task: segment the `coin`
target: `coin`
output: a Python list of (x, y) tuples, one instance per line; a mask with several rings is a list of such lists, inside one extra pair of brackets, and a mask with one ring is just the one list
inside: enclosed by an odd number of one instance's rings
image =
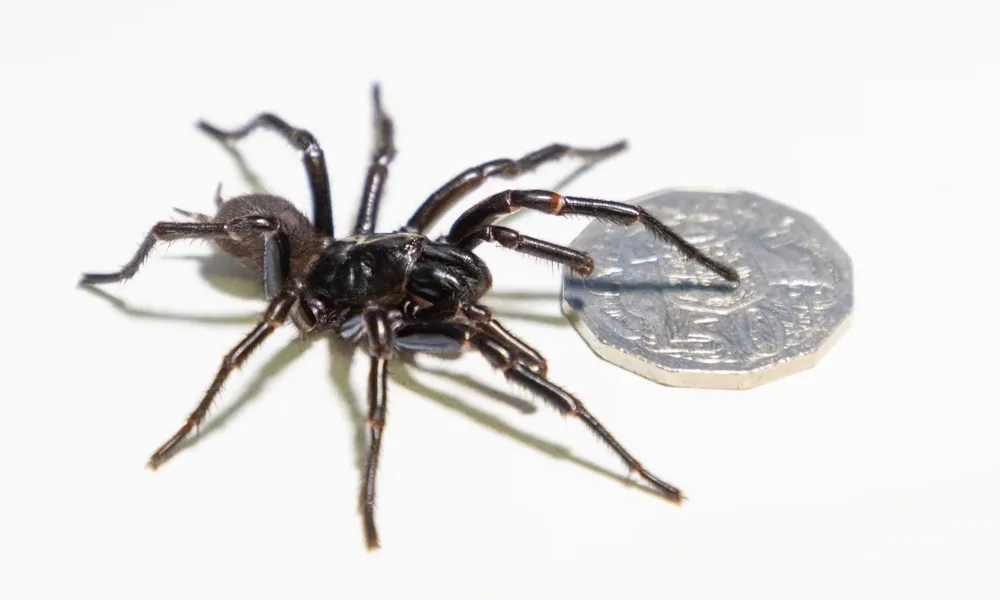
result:
[(597, 354), (616, 365), (655, 381), (672, 386), (726, 389), (747, 389), (813, 366), (848, 327), (853, 308), (852, 264), (847, 254), (812, 217), (755, 194), (740, 190), (667, 189), (634, 201), (704, 252), (738, 270), (742, 281), (731, 285), (639, 227), (624, 227), (598, 222), (589, 224), (571, 245), (594, 256), (595, 271), (586, 278), (564, 271), (563, 310)]

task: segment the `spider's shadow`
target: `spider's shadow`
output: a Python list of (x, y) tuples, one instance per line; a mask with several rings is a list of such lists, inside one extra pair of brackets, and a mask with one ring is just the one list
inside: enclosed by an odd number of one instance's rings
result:
[[(480, 425), (555, 459), (564, 460), (630, 487), (658, 496), (654, 490), (631, 479), (627, 476), (573, 455), (569, 449), (531, 435), (486, 412), (472, 406), (456, 396), (448, 394), (414, 379), (410, 371), (417, 370), (453, 380), (468, 388), (498, 400), (524, 413), (534, 412), (536, 406), (514, 395), (483, 384), (472, 378), (442, 370), (426, 368), (411, 361), (395, 361), (390, 372), (390, 381), (462, 414)], [(353, 440), (356, 468), (363, 475), (367, 451), (367, 413), (360, 398), (351, 385), (350, 374), (356, 348), (332, 335), (327, 339), (331, 357), (329, 376), (336, 394), (343, 402), (354, 430)], [(240, 396), (213, 417), (194, 435), (181, 444), (179, 450), (187, 449), (225, 425), (244, 407), (259, 397), (270, 380), (305, 353), (317, 340), (309, 337), (290, 342), (260, 368)], [(245, 267), (227, 255), (216, 252), (206, 256), (190, 256), (178, 258), (199, 261), (201, 277), (212, 287), (229, 295), (245, 298), (260, 298), (260, 284)], [(227, 316), (184, 314), (134, 308), (113, 295), (96, 288), (86, 288), (92, 293), (106, 300), (118, 310), (135, 317), (215, 324), (255, 323), (259, 318), (259, 314)], [(225, 145), (247, 187), (254, 193), (269, 193), (264, 183), (237, 149)], [(496, 315), (554, 325), (569, 324), (563, 316), (494, 309)], [(535, 300), (558, 301), (559, 293), (494, 291), (490, 297), (517, 300)], [(552, 190), (560, 191), (592, 168), (597, 163), (584, 163), (555, 185)], [(616, 284), (619, 289), (629, 289), (631, 284)], [(609, 282), (590, 282), (605, 287)]]
[[(432, 369), (409, 360), (394, 361), (390, 374), (391, 382), (463, 415), (480, 425), (555, 459), (564, 460), (630, 487), (656, 495), (655, 491), (631, 479), (626, 475), (573, 455), (568, 448), (533, 436), (489, 413), (473, 406), (456, 396), (443, 392), (412, 377), (412, 371), (418, 371), (449, 379), (479, 393), (497, 400), (523, 413), (535, 412), (535, 405), (507, 392), (482, 383), (473, 378), (439, 369)], [(238, 412), (261, 396), (269, 381), (304, 354), (319, 338), (294, 339), (256, 370), (256, 374), (240, 395), (221, 411), (211, 416), (201, 429), (182, 443), (178, 451), (190, 448), (226, 425)], [(353, 429), (353, 441), (356, 469), (363, 474), (367, 452), (367, 412), (364, 408), (364, 401), (351, 385), (350, 373), (356, 351), (355, 347), (338, 338), (326, 337), (331, 356), (329, 376), (336, 395), (343, 402)], [(215, 324), (255, 323), (259, 314), (222, 317), (182, 314), (134, 308), (110, 293), (94, 288), (85, 288), (91, 293), (107, 301), (116, 309), (134, 317)]]

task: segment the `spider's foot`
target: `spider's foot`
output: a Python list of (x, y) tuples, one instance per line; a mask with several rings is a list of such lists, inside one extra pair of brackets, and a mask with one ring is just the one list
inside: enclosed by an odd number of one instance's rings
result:
[(710, 268), (724, 279), (732, 283), (739, 285), (740, 281), (740, 275), (736, 269), (728, 265), (713, 261), (713, 263)]
[(146, 467), (154, 472), (165, 463), (172, 456), (172, 452), (161, 447), (147, 460)]
[(700, 253), (688, 256), (728, 282), (733, 283), (737, 286), (740, 284), (740, 276), (738, 271), (733, 267), (723, 263), (705, 254)]
[(637, 475), (653, 490), (670, 502), (679, 505), (688, 498), (679, 489), (661, 480), (644, 469), (640, 468), (638, 469), (632, 469), (631, 472)]
[(366, 518), (365, 525), (366, 548), (370, 553), (381, 548), (378, 534), (373, 523)]
[(590, 259), (588, 263), (572, 269), (572, 272), (576, 275), (582, 278), (589, 278), (593, 274), (594, 270), (594, 264), (593, 259)]
[(166, 462), (171, 458), (173, 453), (164, 453), (160, 451), (156, 451), (148, 460), (145, 467), (152, 471), (156, 471)]
[(236, 148), (231, 134), (203, 120), (199, 120), (196, 124), (197, 128), (228, 148), (232, 149)]
[(166, 442), (158, 449), (154, 453), (150, 458), (147, 464), (148, 469), (155, 470), (172, 457), (177, 450), (179, 445), (187, 436), (194, 425), (186, 424)]
[(78, 282), (78, 287), (85, 287), (107, 283), (113, 283), (119, 281), (121, 278), (119, 273), (104, 274), (87, 273), (82, 274)]

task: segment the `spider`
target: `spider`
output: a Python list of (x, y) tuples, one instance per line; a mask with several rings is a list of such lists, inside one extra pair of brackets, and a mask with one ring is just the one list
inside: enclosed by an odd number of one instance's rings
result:
[(555, 215), (582, 215), (624, 226), (636, 224), (730, 282), (739, 282), (738, 272), (704, 254), (642, 208), (620, 202), (565, 196), (551, 191), (510, 189), (483, 199), (462, 214), (445, 235), (433, 240), (424, 233), (451, 207), (490, 178), (510, 179), (562, 157), (578, 157), (590, 165), (626, 149), (625, 141), (590, 150), (555, 143), (515, 159), (495, 159), (465, 170), (430, 195), (404, 226), (391, 233), (375, 233), (376, 219), (389, 166), (395, 155), (393, 123), (381, 105), (379, 84), (372, 85), (375, 142), (352, 235), (335, 238), (328, 173), (323, 151), (313, 135), (268, 112), (260, 114), (238, 129), (225, 130), (200, 120), (199, 129), (234, 151), (236, 142), (260, 128), (274, 130), (300, 151), (311, 190), (314, 220), (310, 220), (284, 198), (266, 194), (241, 195), (224, 201), (217, 192), (215, 216), (178, 210), (188, 221), (155, 223), (129, 262), (115, 273), (82, 275), (81, 286), (119, 282), (132, 278), (157, 243), (182, 239), (209, 240), (260, 275), (268, 305), (260, 321), (225, 357), (206, 394), (178, 431), (153, 453), (147, 466), (155, 470), (171, 457), (183, 440), (199, 426), (224, 382), (276, 329), (290, 321), (302, 332), (341, 336), (360, 346), (369, 354), (368, 399), (369, 446), (360, 499), (368, 550), (380, 547), (374, 514), (376, 477), (387, 405), (387, 366), (402, 352), (453, 353), (476, 351), (513, 384), (518, 384), (565, 415), (577, 417), (657, 493), (678, 504), (683, 497), (680, 490), (652, 474), (620, 444), (576, 398), (547, 379), (547, 359), (504, 327), (479, 300), (492, 287), (492, 272), (472, 250), (485, 242), (566, 266), (583, 277), (591, 275), (595, 263), (586, 253), (520, 234), (513, 229), (493, 224), (498, 218), (523, 208)]

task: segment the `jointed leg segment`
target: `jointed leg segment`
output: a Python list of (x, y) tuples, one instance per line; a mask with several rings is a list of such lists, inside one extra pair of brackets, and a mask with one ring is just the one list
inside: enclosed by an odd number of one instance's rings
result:
[(417, 210), (403, 229), (407, 231), (419, 233), (427, 230), (452, 206), (469, 193), (493, 177), (512, 179), (522, 174), (533, 170), (545, 162), (552, 162), (568, 156), (580, 157), (589, 163), (595, 163), (622, 151), (628, 146), (624, 140), (601, 148), (593, 149), (583, 149), (560, 144), (553, 144), (530, 153), (516, 160), (507, 158), (490, 161), (464, 171), (429, 196)]
[(117, 272), (100, 274), (83, 274), (79, 285), (92, 285), (121, 282), (132, 278), (158, 242), (185, 239), (214, 239), (232, 237), (240, 240), (259, 235), (264, 246), (264, 258), (263, 279), (265, 295), (268, 300), (277, 297), (284, 285), (289, 257), (287, 255), (287, 243), (276, 219), (270, 217), (250, 215), (233, 219), (225, 223), (201, 222), (188, 223), (160, 222), (154, 225), (130, 261)]
[(296, 298), (291, 295), (282, 295), (271, 302), (261, 322), (236, 346), (226, 355), (216, 376), (202, 400), (177, 432), (153, 454), (148, 463), (150, 468), (156, 469), (172, 456), (181, 442), (201, 423), (208, 411), (215, 397), (230, 374), (240, 366), (250, 354), (262, 344), (264, 340), (283, 324)]
[(388, 360), (371, 357), (368, 385), (369, 423), (370, 443), (365, 472), (365, 478), (361, 500), (364, 517), (364, 525), (367, 545), (370, 550), (379, 547), (379, 540), (374, 520), (376, 475), (378, 467), (383, 428), (385, 423), (387, 396), (387, 370)]
[(460, 242), (501, 215), (509, 214), (523, 208), (544, 212), (554, 215), (578, 215), (592, 217), (624, 226), (639, 224), (662, 240), (678, 247), (687, 258), (694, 260), (729, 281), (738, 282), (740, 277), (734, 269), (711, 258), (681, 237), (641, 207), (619, 202), (566, 196), (546, 190), (508, 190), (489, 197), (463, 213), (454, 223), (446, 239), (454, 244)]
[(210, 223), (190, 223), (160, 222), (154, 225), (130, 261), (117, 272), (102, 274), (84, 274), (80, 281), (80, 285), (89, 285), (120, 282), (133, 277), (158, 241), (170, 241), (182, 239), (211, 239), (228, 235), (224, 224)]
[(573, 249), (521, 234), (515, 230), (506, 227), (487, 225), (471, 231), (461, 239), (457, 241), (458, 245), (468, 250), (472, 250), (482, 242), (494, 242), (506, 248), (542, 259), (565, 265), (583, 276), (589, 276), (593, 271), (594, 263), (592, 258), (586, 254)]
[(366, 178), (354, 232), (356, 234), (373, 232), (376, 224), (378, 211), (383, 189), (388, 173), (388, 167), (395, 155), (393, 123), (382, 107), (379, 86), (375, 85), (373, 89), (373, 101), (375, 112), (375, 146)]
[(499, 328), (490, 331), (480, 325), (469, 326), (456, 323), (438, 323), (423, 325), (409, 325), (399, 332), (400, 336), (424, 333), (453, 338), (459, 344), (476, 350), (485, 357), (491, 365), (501, 371), (510, 382), (524, 387), (554, 407), (563, 414), (577, 417), (618, 455), (631, 471), (636, 473), (652, 488), (670, 501), (679, 502), (684, 498), (679, 489), (663, 481), (650, 472), (615, 439), (579, 400), (547, 379), (544, 368), (546, 360), (534, 350), (492, 321)]
[(268, 113), (262, 113), (243, 126), (233, 130), (223, 130), (202, 120), (197, 124), (200, 129), (223, 144), (230, 145), (262, 127), (274, 130), (303, 153), (302, 158), (311, 189), (314, 212), (314, 224), (316, 231), (323, 235), (333, 237), (334, 231), (329, 177), (323, 151), (314, 136), (306, 130), (293, 127), (276, 115)]
[(510, 382), (524, 387), (550, 404), (563, 414), (577, 417), (618, 455), (628, 467), (668, 500), (679, 502), (684, 498), (679, 489), (663, 481), (644, 468), (601, 424), (584, 406), (579, 400), (547, 379), (543, 373), (538, 373), (518, 357), (517, 353), (498, 341), (485, 336), (477, 336), (472, 338), (472, 344), (494, 367), (499, 369)]

